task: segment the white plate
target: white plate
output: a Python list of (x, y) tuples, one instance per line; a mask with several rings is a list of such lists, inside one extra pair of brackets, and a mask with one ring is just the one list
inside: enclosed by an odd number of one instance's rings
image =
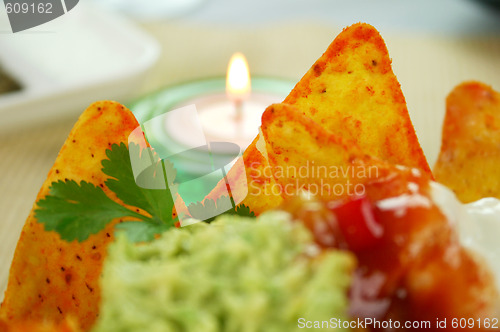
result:
[(76, 7), (64, 15), (43, 25), (15, 34), (11, 32), (5, 11), (0, 11), (0, 65), (23, 85), (23, 91), (0, 95), (0, 127), (1, 131), (55, 118), (68, 113), (76, 114), (93, 102), (100, 99), (112, 99), (123, 102), (133, 97), (141, 80), (160, 55), (160, 48), (157, 42), (129, 21), (88, 2), (82, 0)]

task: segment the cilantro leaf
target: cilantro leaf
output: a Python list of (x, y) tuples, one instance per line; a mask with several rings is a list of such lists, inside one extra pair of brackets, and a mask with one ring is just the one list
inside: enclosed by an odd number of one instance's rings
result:
[(46, 230), (53, 231), (57, 231), (63, 240), (70, 241), (76, 240), (82, 241), (101, 230), (113, 219), (129, 216), (144, 220), (146, 217), (124, 207), (109, 198), (101, 188), (87, 182), (83, 181), (79, 184), (72, 180), (52, 182), (48, 195), (37, 203), (37, 208), (35, 211), (35, 215), (39, 222), (43, 223)]
[[(73, 180), (59, 181), (52, 183), (49, 189), (49, 194), (38, 202), (35, 214), (38, 221), (43, 224), (46, 230), (58, 232), (62, 239), (69, 241), (77, 240), (81, 242), (85, 240), (92, 234), (99, 233), (109, 222), (117, 218), (132, 217), (137, 221), (128, 221), (118, 224), (116, 228), (125, 231), (132, 241), (143, 241), (152, 240), (154, 236), (175, 225), (176, 220), (171, 216), (174, 204), (169, 188), (177, 189), (173, 183), (175, 172), (173, 166), (159, 159), (150, 148), (141, 149), (138, 145), (130, 144), (130, 151), (125, 144), (113, 144), (106, 152), (108, 158), (102, 161), (102, 172), (111, 177), (104, 183), (114, 194), (127, 205), (142, 209), (151, 215), (145, 216), (110, 199), (101, 188), (85, 181), (77, 183)], [(134, 176), (130, 154), (131, 152), (134, 162), (138, 162), (141, 167), (141, 171), (138, 177)], [(136, 180), (145, 185), (146, 189), (137, 185)]]
[[(155, 154), (151, 148), (142, 148), (136, 144), (130, 144), (128, 149), (124, 142), (119, 145), (115, 144), (106, 153), (108, 158), (102, 161), (103, 169), (101, 171), (112, 178), (105, 181), (106, 186), (116, 194), (118, 198), (126, 204), (141, 208), (150, 214), (155, 223), (168, 222), (173, 225), (172, 212), (174, 205), (169, 186), (172, 186), (175, 176), (175, 171), (168, 161), (163, 161)], [(145, 170), (135, 178), (132, 167), (131, 158)], [(164, 168), (168, 171), (169, 175), (164, 172)], [(137, 186), (138, 181), (142, 186)]]
[(250, 209), (247, 205), (241, 204), (237, 206), (236, 209), (230, 210), (226, 213), (231, 214), (235, 214), (240, 216), (254, 218), (256, 217), (255, 213), (252, 211)]
[[(208, 223), (212, 222), (217, 216), (222, 215), (237, 215), (247, 217), (255, 217), (255, 213), (251, 211), (249, 207), (243, 204), (241, 204), (233, 208), (231, 204), (232, 200), (228, 200), (226, 195), (218, 198), (216, 202), (212, 199), (207, 199), (203, 202), (197, 202), (189, 205), (188, 210), (191, 216), (196, 219), (202, 220)], [(214, 216), (208, 218), (206, 216)]]

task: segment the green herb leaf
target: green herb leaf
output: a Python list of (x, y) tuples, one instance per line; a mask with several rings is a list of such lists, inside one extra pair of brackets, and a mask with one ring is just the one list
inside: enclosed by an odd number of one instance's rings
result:
[[(155, 234), (158, 234), (175, 225), (176, 218), (172, 218), (172, 213), (174, 202), (171, 195), (170, 188), (176, 189), (173, 183), (175, 176), (175, 171), (172, 165), (159, 159), (152, 149), (148, 148), (141, 149), (138, 145), (130, 144), (130, 151), (125, 144), (114, 144), (106, 153), (108, 159), (102, 160), (103, 172), (111, 178), (104, 183), (115, 195), (127, 205), (135, 207), (132, 211), (110, 199), (101, 188), (84, 181), (79, 184), (72, 180), (52, 182), (48, 196), (39, 201), (35, 214), (38, 221), (44, 224), (46, 230), (52, 230), (58, 232), (62, 239), (69, 241), (77, 240), (84, 241), (92, 234), (99, 233), (108, 223), (117, 218), (130, 217), (144, 222), (128, 221), (117, 225), (117, 229), (123, 229), (133, 241), (147, 241), (153, 239)], [(143, 170), (136, 178), (133, 172), (130, 153)], [(135, 211), (137, 207), (149, 213), (150, 217), (145, 216)], [(136, 180), (142, 184), (145, 188), (137, 185)]]
[(72, 180), (66, 181), (61, 181), (53, 182), (48, 195), (37, 203), (37, 208), (35, 211), (37, 220), (44, 224), (46, 230), (57, 231), (63, 240), (70, 241), (76, 240), (81, 241), (86, 239), (92, 234), (97, 233), (105, 227), (110, 221), (114, 219), (128, 216), (143, 220), (147, 218), (124, 207), (110, 199), (101, 188), (87, 182), (83, 181), (79, 184)]
[[(247, 217), (256, 217), (254, 211), (253, 213), (247, 205), (241, 204), (233, 208), (230, 200), (228, 200), (227, 196), (223, 196), (218, 198), (216, 203), (213, 199), (206, 199), (203, 203), (199, 202), (188, 205), (188, 210), (190, 214), (193, 218), (202, 220), (208, 223), (212, 222), (217, 216), (222, 215), (237, 215)], [(207, 219), (205, 218), (210, 215), (213, 215), (213, 217)]]
[[(234, 213), (234, 214), (245, 217), (255, 218), (256, 216), (254, 212), (250, 210), (250, 209), (247, 205), (241, 204), (237, 206), (235, 210), (231, 210), (235, 212)], [(227, 211), (229, 212), (228, 213), (232, 211)]]
[[(150, 147), (141, 149), (137, 144), (129, 144), (129, 150), (123, 142), (119, 145), (115, 144), (106, 153), (108, 159), (102, 161), (103, 169), (101, 171), (112, 178), (105, 181), (106, 186), (116, 194), (125, 204), (135, 206), (147, 211), (155, 222), (170, 222), (173, 226), (172, 211), (174, 205), (169, 186), (172, 186), (175, 178), (175, 171), (168, 161), (163, 162), (153, 151)], [(142, 173), (136, 179), (133, 172), (130, 155), (138, 165), (148, 165)], [(140, 184), (147, 188), (139, 187), (136, 182)], [(165, 174), (168, 169), (169, 175)]]

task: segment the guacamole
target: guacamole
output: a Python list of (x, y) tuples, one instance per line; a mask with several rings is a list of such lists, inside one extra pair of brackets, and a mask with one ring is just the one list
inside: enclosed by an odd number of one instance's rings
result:
[(212, 332), (231, 331), (246, 332), (255, 331), (278, 332), (299, 331), (298, 322), (300, 318), (310, 321), (325, 321), (333, 318), (346, 319), (347, 293), (355, 260), (348, 254), (333, 250), (320, 252), (313, 242), (310, 232), (300, 223), (292, 223), (288, 214), (281, 212), (271, 212), (254, 219), (232, 216), (223, 216), (210, 224), (200, 223), (166, 232), (158, 239), (150, 243), (139, 245), (129, 242), (125, 236), (119, 236), (109, 249), (109, 254), (103, 270), (101, 313), (93, 331), (194, 331)]

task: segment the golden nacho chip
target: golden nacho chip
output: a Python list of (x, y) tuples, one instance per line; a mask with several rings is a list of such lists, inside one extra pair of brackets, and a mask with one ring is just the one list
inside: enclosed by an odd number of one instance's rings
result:
[[(367, 24), (358, 23), (344, 29), (298, 83), (283, 103), (293, 105), (305, 116), (311, 119), (326, 131), (342, 138), (345, 145), (358, 147), (357, 156), (370, 155), (393, 164), (398, 164), (422, 169), (427, 174), (432, 175), (414, 130), (400, 86), (391, 68), (391, 63), (385, 43), (376, 29)], [(275, 180), (266, 176), (268, 164), (265, 148), (260, 150), (256, 145), (259, 140), (258, 136), (249, 147), (245, 160), (245, 165), (261, 165), (252, 171), (246, 170), (249, 194), (261, 193), (263, 188), (262, 183), (266, 183), (265, 187), (268, 193), (275, 187)], [(259, 206), (262, 196), (257, 200), (247, 197), (246, 204), (260, 213), (272, 205)], [(271, 195), (265, 202), (274, 202), (276, 195)], [(243, 174), (242, 169), (231, 173)], [(281, 165), (285, 167), (286, 161), (282, 158)], [(300, 141), (299, 137), (294, 137), (293, 142)], [(262, 175), (257, 177), (250, 175), (256, 173)], [(251, 187), (259, 189), (252, 192)]]
[(302, 190), (306, 190), (313, 194), (326, 199), (334, 199), (350, 195), (362, 194), (364, 190), (363, 183), (369, 180), (378, 178), (389, 170), (390, 166), (367, 155), (363, 155), (357, 146), (346, 144), (343, 139), (333, 134), (311, 119), (305, 116), (295, 106), (284, 104), (273, 104), (264, 112), (262, 119), (262, 130), (267, 146), (268, 159), (271, 169), (271, 173), (279, 186), (279, 190), (283, 197), (298, 195)]
[(45, 197), (49, 192), (49, 188), (54, 181), (69, 179), (79, 182), (83, 180), (101, 187), (107, 195), (115, 201), (120, 202), (112, 192), (105, 185), (106, 175), (101, 172), (101, 161), (106, 158), (106, 151), (112, 144), (127, 143), (129, 135), (138, 125), (134, 115), (123, 106), (115, 102), (104, 101), (92, 104), (80, 117), (69, 135), (37, 196), (35, 204), (27, 219), (18, 242), (11, 268), (5, 299), (0, 309), (0, 318), (8, 322), (19, 321), (50, 321), (56, 324), (69, 316), (74, 318), (79, 328), (85, 331), (89, 329), (98, 314), (100, 291), (98, 282), (107, 245), (113, 240), (113, 226), (121, 220), (115, 220), (102, 231), (91, 236), (83, 242), (66, 242), (55, 232), (44, 231), (44, 225), (36, 221), (34, 210), (37, 202)]
[(419, 143), (409, 116), (405, 100), (398, 81), (391, 68), (391, 63), (385, 43), (377, 30), (369, 24), (357, 23), (343, 30), (331, 44), (326, 51), (314, 64), (291, 92), (284, 102), (295, 106), (305, 115), (309, 117), (331, 132), (343, 138), (347, 142), (355, 142), (364, 154), (368, 154), (391, 163), (419, 168), (430, 174), (430, 169)]
[(484, 197), (493, 197), (500, 198), (500, 179), (499, 175), (500, 155), (500, 93), (496, 92), (489, 86), (479, 82), (465, 82), (455, 88), (448, 96), (446, 102), (446, 113), (443, 125), (441, 150), (434, 171), (436, 180), (451, 188), (462, 202), (466, 203), (474, 201)]

